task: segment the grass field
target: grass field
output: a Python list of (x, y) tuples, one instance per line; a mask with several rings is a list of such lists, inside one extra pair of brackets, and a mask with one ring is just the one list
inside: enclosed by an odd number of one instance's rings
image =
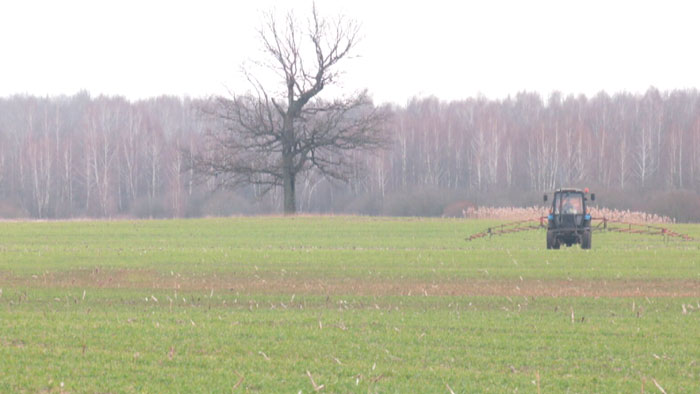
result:
[[(464, 237), (495, 223), (484, 221), (342, 217), (253, 218), (140, 221), (0, 222), (0, 392), (193, 392), (257, 391), (262, 392), (586, 392), (700, 392), (700, 242), (665, 241), (653, 236), (595, 233), (590, 252), (576, 247), (547, 252), (542, 230), (465, 243)], [(700, 239), (700, 225), (676, 225), (672, 228)]]

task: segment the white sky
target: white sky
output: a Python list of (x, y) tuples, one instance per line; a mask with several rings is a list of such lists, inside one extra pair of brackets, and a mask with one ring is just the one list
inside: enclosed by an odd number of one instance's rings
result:
[[(360, 21), (364, 38), (356, 52), (360, 56), (346, 64), (345, 90), (367, 88), (377, 101), (404, 104), (409, 97), (434, 95), (447, 101), (480, 95), (499, 99), (526, 89), (547, 95), (554, 90), (568, 93), (593, 95), (600, 90), (642, 92), (652, 85), (662, 90), (700, 87), (700, 8), (691, 1), (535, 1), (450, 1), (440, 0), (408, 1), (355, 0), (350, 2), (316, 0), (320, 13), (327, 15), (343, 13)], [(274, 7), (284, 10), (292, 6), (298, 15), (307, 17), (311, 1), (229, 1), (217, 0), (175, 1), (3, 0), (0, 4), (0, 96), (22, 93), (41, 95), (72, 94), (84, 88), (92, 94), (122, 95), (132, 99), (168, 94), (196, 97), (248, 89), (239, 72), (242, 62), (260, 57), (256, 30), (261, 24), (261, 12)]]

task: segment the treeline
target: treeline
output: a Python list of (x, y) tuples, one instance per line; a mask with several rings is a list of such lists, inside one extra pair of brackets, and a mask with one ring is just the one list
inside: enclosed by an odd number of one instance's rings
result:
[(203, 123), (197, 113), (198, 103), (169, 97), (133, 102), (117, 97), (90, 97), (86, 92), (69, 97), (45, 98), (18, 96), (0, 100), (0, 216), (46, 218), (137, 216), (185, 216), (189, 196), (193, 195), (195, 187), (193, 175), (184, 171), (185, 157), (180, 153), (197, 143), (203, 129)]
[[(685, 220), (700, 220), (700, 101), (696, 90), (661, 92), (652, 88), (642, 95), (600, 93), (594, 97), (550, 95), (546, 100), (534, 93), (522, 93), (504, 100), (470, 99), (445, 103), (435, 98), (413, 99), (404, 106), (391, 108), (392, 115), (386, 129), (393, 141), (388, 149), (370, 154), (356, 152), (354, 175), (347, 184), (329, 181), (312, 172), (297, 181), (299, 212), (383, 214), (392, 215), (440, 215), (448, 204), (462, 200), (485, 205), (528, 205), (538, 203), (542, 192), (561, 186), (588, 186), (598, 191), (601, 203), (612, 207), (652, 211)], [(205, 131), (221, 126), (217, 119), (206, 115), (210, 101), (165, 97), (131, 102), (119, 97), (92, 97), (85, 92), (73, 96), (44, 98), (20, 95), (0, 100), (0, 217), (64, 218), (79, 217), (166, 217), (268, 213), (281, 211), (282, 197), (279, 190), (263, 195), (254, 186), (232, 191), (216, 190), (215, 180), (200, 179), (188, 168), (191, 155), (204, 147)]]

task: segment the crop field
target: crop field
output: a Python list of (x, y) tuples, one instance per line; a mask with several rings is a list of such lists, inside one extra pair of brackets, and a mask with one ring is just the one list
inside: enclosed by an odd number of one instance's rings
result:
[[(261, 217), (256, 218), (138, 221), (0, 222), (0, 392), (445, 392), (700, 392), (700, 241), (666, 240), (659, 236), (594, 233), (592, 251), (575, 247), (546, 251), (544, 230), (466, 242), (463, 238), (498, 222), (482, 220), (369, 218), (365, 217)], [(673, 229), (700, 239), (700, 225), (672, 225)]]

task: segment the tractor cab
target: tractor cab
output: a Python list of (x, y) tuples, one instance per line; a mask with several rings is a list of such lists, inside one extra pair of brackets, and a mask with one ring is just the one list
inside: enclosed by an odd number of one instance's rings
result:
[[(591, 229), (590, 225), (591, 217), (587, 207), (588, 196), (588, 189), (583, 190), (570, 188), (563, 188), (555, 191), (553, 195), (552, 202), (547, 219), (548, 219), (547, 232), (547, 249), (559, 249), (562, 243), (568, 246), (575, 244), (581, 244), (581, 249), (590, 249), (592, 244)], [(595, 194), (590, 194), (590, 199), (595, 201)], [(544, 201), (548, 201), (548, 195), (544, 194)]]

